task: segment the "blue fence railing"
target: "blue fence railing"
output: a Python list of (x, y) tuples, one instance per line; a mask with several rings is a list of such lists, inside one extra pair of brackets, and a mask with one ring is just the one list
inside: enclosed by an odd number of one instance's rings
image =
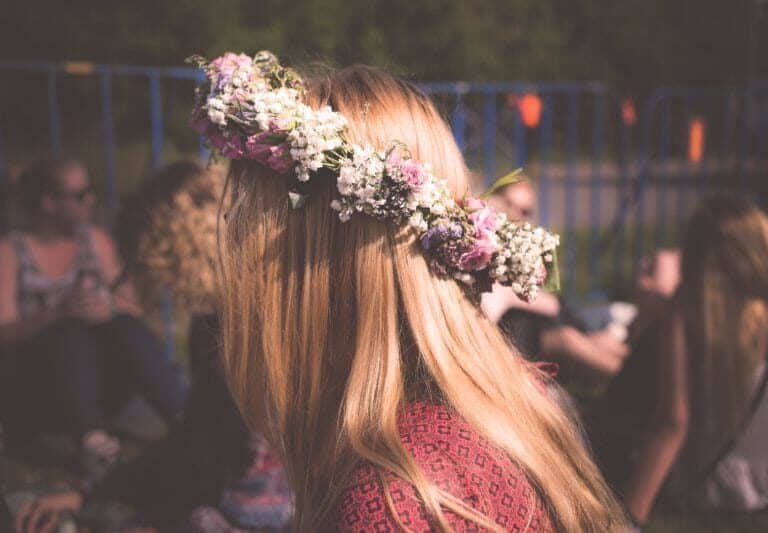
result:
[[(757, 190), (768, 180), (768, 84), (721, 88), (659, 88), (637, 106), (600, 82), (550, 83), (492, 82), (442, 82), (421, 84), (422, 89), (433, 97), (450, 121), (452, 130), (470, 165), (487, 185), (496, 176), (522, 165), (537, 187), (539, 202), (537, 219), (563, 233), (563, 283), (569, 296), (596, 296), (607, 287), (625, 286), (638, 259), (653, 248), (673, 244), (698, 195), (721, 187)], [(137, 119), (126, 96), (117, 96), (116, 85), (131, 78), (134, 92), (147, 101), (136, 107), (144, 112), (149, 168), (162, 166), (172, 127), (177, 131), (186, 114), (169, 114), (172, 96), (176, 108), (190, 109), (192, 87), (203, 75), (194, 68), (0, 61), (0, 78), (25, 74), (26, 85), (45, 87), (45, 138), (35, 139), (38, 148), (61, 154), (70, 136), (85, 134), (69, 130), (62, 121), (67, 95), (60, 94), (61, 85), (70, 79), (83, 78), (97, 82), (88, 89), (98, 110), (98, 143), (103, 166), (103, 187), (109, 220), (118, 206), (118, 158), (122, 143), (117, 131), (123, 121)], [(13, 134), (25, 128), (5, 118), (0, 123), (0, 169), (18, 160), (27, 140), (16, 140)], [(204, 146), (199, 143), (175, 151), (208, 157)], [(692, 137), (693, 125), (698, 124), (698, 155)], [(25, 120), (25, 113), (4, 113), (0, 115)], [(172, 340), (169, 330), (167, 341), (170, 350)], [(15, 108), (26, 103), (13, 101)]]

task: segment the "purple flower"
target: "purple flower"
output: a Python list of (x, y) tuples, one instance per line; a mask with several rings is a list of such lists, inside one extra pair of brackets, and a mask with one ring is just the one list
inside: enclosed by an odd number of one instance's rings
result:
[(436, 242), (438, 244), (443, 241), (441, 240), (440, 233), (443, 227), (437, 226), (430, 229), (421, 236), (420, 241), (421, 245), (424, 250), (430, 250)]
[(211, 128), (207, 134), (210, 142), (212, 146), (222, 151), (227, 145), (227, 140), (217, 129)]
[(270, 145), (266, 142), (269, 136), (269, 132), (263, 132), (258, 134), (252, 135), (246, 139), (245, 149), (247, 157), (266, 164), (270, 153)]
[(462, 238), (463, 234), (463, 229), (460, 224), (451, 222), (451, 223), (438, 224), (431, 228), (423, 234), (420, 240), (422, 248), (426, 250), (432, 249), (448, 240), (456, 240)]
[(283, 173), (293, 167), (293, 162), (290, 156), (290, 149), (287, 143), (283, 143), (269, 148), (270, 154), (267, 158), (266, 164), (278, 173)]
[(236, 136), (228, 138), (226, 144), (221, 149), (222, 155), (230, 159), (237, 159), (242, 158), (245, 154), (245, 147), (242, 138)]

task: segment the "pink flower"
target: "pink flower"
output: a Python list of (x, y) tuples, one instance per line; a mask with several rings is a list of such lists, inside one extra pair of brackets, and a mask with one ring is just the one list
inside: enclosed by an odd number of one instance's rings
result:
[(419, 190), (424, 183), (425, 179), (425, 174), (422, 166), (417, 162), (413, 160), (403, 160), (400, 165), (400, 169), (406, 182), (412, 190)]
[(471, 212), (482, 209), (486, 207), (486, 203), (478, 198), (472, 197), (468, 197), (463, 199), (462, 205), (467, 211)]
[(418, 162), (412, 159), (404, 159), (394, 150), (388, 157), (388, 164), (392, 166), (397, 167), (411, 190), (418, 191), (424, 183), (426, 178), (423, 168)]
[(470, 213), (469, 217), (478, 233), (495, 232), (498, 224), (498, 218), (496, 212), (492, 207), (483, 204), (483, 207)]
[(537, 273), (536, 281), (537, 285), (542, 286), (543, 286), (546, 281), (548, 277), (548, 272), (546, 266), (542, 265)]
[(250, 67), (252, 63), (252, 59), (244, 54), (237, 54), (230, 52), (228, 52), (210, 62), (210, 66), (220, 72), (220, 74), (228, 78), (232, 76), (235, 71), (239, 68), (246, 67)]
[(487, 267), (495, 251), (495, 247), (492, 242), (486, 239), (477, 239), (469, 250), (462, 255), (459, 260), (459, 267), (463, 270), (467, 271), (478, 270), (482, 270)]

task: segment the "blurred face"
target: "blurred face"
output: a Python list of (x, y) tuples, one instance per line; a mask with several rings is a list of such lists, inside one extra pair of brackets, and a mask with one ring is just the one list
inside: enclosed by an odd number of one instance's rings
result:
[(536, 197), (533, 189), (529, 182), (522, 182), (517, 184), (508, 186), (498, 196), (498, 203), (497, 208), (506, 213), (509, 219), (514, 220), (530, 220), (535, 216), (536, 206)]
[(61, 171), (58, 178), (58, 189), (43, 197), (43, 208), (45, 212), (61, 223), (67, 226), (74, 226), (90, 222), (94, 199), (94, 195), (85, 169), (79, 166), (71, 166)]

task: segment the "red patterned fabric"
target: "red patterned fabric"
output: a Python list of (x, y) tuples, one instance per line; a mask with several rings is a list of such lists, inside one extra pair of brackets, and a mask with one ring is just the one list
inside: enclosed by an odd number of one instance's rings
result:
[[(518, 467), (467, 423), (445, 407), (415, 402), (405, 410), (400, 422), (401, 441), (430, 481), (492, 519), (507, 531), (552, 532), (554, 528), (543, 504), (529, 481)], [(388, 506), (380, 474), (384, 474), (399, 519), (410, 532), (427, 532), (432, 529), (424, 508), (412, 485), (386, 471), (364, 462), (353, 473), (336, 509), (336, 524), (341, 532), (392, 532), (401, 531)], [(483, 531), (476, 524), (450, 511), (445, 511), (446, 519), (455, 531)]]

